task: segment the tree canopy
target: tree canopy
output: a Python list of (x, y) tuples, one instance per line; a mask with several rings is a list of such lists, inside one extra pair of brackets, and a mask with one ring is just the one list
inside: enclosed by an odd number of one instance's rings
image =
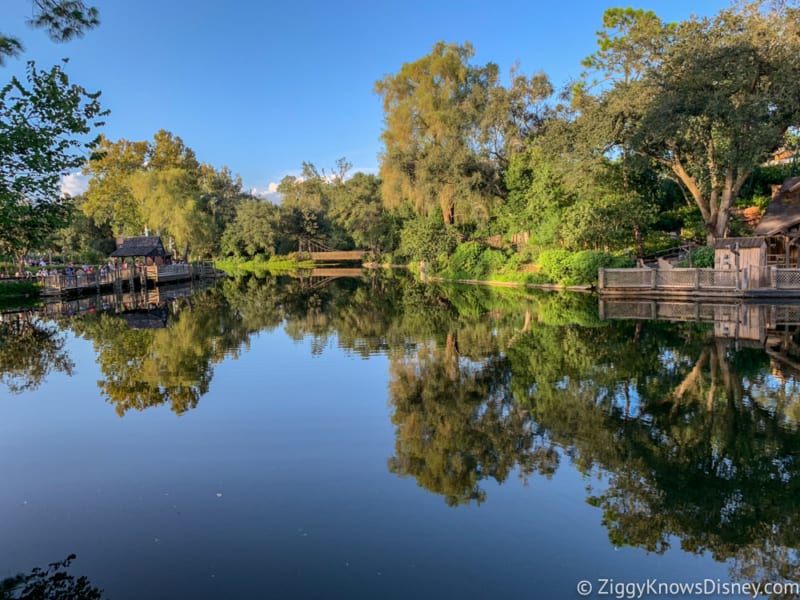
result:
[(0, 90), (0, 252), (13, 255), (20, 259), (30, 250), (43, 247), (57, 229), (65, 225), (68, 214), (69, 199), (61, 193), (60, 184), (62, 176), (83, 165), (86, 151), (93, 146), (95, 140), (89, 137), (93, 129), (103, 124), (100, 119), (106, 115), (99, 102), (100, 92), (92, 93), (71, 82), (61, 66), (57, 65), (48, 71), (38, 69), (33, 63), (29, 63), (24, 82), (15, 77)]
[(591, 123), (608, 123), (603, 129), (610, 144), (618, 144), (656, 160), (682, 186), (701, 212), (709, 240), (726, 236), (733, 204), (750, 173), (784, 143), (786, 132), (800, 120), (800, 26), (799, 9), (787, 3), (774, 3), (758, 0), (726, 9), (713, 17), (694, 17), (674, 25), (664, 25), (650, 12), (613, 9), (606, 13), (605, 29), (599, 35), (599, 51), (585, 62), (589, 67), (618, 79), (602, 89), (592, 103), (583, 101), (585, 111), (582, 117)]

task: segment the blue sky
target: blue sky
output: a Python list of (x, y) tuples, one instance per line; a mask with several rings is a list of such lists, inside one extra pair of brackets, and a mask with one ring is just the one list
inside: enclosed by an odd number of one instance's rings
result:
[[(112, 111), (102, 132), (112, 139), (148, 140), (161, 127), (183, 138), (202, 161), (240, 173), (246, 187), (264, 190), (287, 174), (297, 174), (303, 160), (329, 170), (340, 156), (347, 157), (357, 170), (376, 170), (383, 117), (379, 98), (372, 92), (375, 81), (429, 52), (435, 41), (471, 42), (475, 48), (474, 64), (497, 63), (505, 74), (516, 61), (526, 74), (544, 70), (558, 88), (580, 73), (580, 59), (593, 52), (604, 9), (629, 3), (574, 0), (568, 3), (506, 0), (486, 1), (395, 0), (322, 2), (317, 0), (220, 2), (208, 0), (93, 0), (101, 15), (101, 26), (77, 41), (58, 45), (49, 41), (43, 32), (30, 29), (24, 22), (31, 12), (31, 0), (3, 0), (3, 32), (20, 36), (26, 47), (24, 55), (0, 69), (4, 79), (22, 72), (26, 60), (35, 60), (40, 67), (49, 67), (62, 57), (71, 58), (67, 70), (73, 80), (92, 90), (102, 90), (103, 105)], [(666, 20), (683, 19), (692, 13), (711, 14), (728, 5), (728, 1), (648, 0), (632, 5), (653, 10)]]

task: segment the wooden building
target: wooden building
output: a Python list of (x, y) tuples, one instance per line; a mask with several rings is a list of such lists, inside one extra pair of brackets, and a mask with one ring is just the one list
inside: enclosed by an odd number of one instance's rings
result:
[(767, 276), (763, 268), (766, 264), (767, 250), (767, 243), (766, 238), (748, 237), (718, 239), (715, 243), (715, 256), (714, 269), (718, 271), (734, 270), (740, 273), (739, 288), (744, 289), (762, 287), (763, 281)]
[(172, 255), (167, 253), (159, 236), (141, 236), (137, 237), (124, 238), (119, 244), (117, 248), (110, 256), (114, 258), (141, 258), (146, 266), (159, 266), (170, 264)]
[(763, 237), (767, 244), (766, 265), (793, 268), (800, 267), (800, 177), (793, 177), (785, 180), (783, 184), (775, 190), (771, 201), (759, 223), (754, 231), (754, 236)]

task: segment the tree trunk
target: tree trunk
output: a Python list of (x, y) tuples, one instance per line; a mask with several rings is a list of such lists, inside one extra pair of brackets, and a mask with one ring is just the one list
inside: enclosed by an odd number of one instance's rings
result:
[(27, 253), (27, 250), (23, 250), (15, 253), (15, 257), (17, 265), (17, 271), (20, 277), (25, 277), (25, 257)]
[(644, 257), (644, 252), (643, 237), (640, 225), (639, 225), (638, 221), (634, 221), (634, 234), (637, 257), (640, 258)]

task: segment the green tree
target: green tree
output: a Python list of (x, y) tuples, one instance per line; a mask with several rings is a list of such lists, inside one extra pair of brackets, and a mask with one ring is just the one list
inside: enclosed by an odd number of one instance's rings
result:
[(20, 264), (27, 251), (44, 247), (57, 229), (66, 225), (70, 199), (60, 192), (60, 178), (84, 163), (84, 150), (94, 144), (85, 140), (89, 133), (103, 123), (99, 119), (105, 115), (99, 103), (99, 93), (89, 93), (81, 86), (72, 84), (60, 65), (46, 71), (38, 70), (33, 63), (29, 63), (26, 76), (27, 85), (15, 77), (0, 90), (0, 252), (14, 255)]
[(498, 77), (497, 66), (491, 63), (483, 67), (470, 66), (467, 61), (475, 54), (471, 44), (457, 45), (438, 42), (429, 54), (412, 63), (405, 63), (396, 75), (387, 76), (376, 83), (375, 90), (383, 99), (385, 126), (382, 137), (385, 146), (380, 167), (384, 198), (388, 206), (395, 207), (406, 201), (410, 201), (419, 214), (426, 215), (438, 208), (446, 224), (453, 224), (458, 216), (460, 220), (482, 214), (485, 218), (497, 192), (498, 179), (494, 164), (476, 150), (479, 140), (481, 119), (489, 98), (489, 89), (496, 84)]
[[(33, 15), (27, 22), (34, 27), (45, 29), (50, 39), (56, 42), (65, 42), (83, 35), (85, 31), (99, 25), (99, 13), (95, 7), (87, 6), (83, 0), (32, 0)], [(0, 34), (0, 67), (4, 64), (6, 57), (19, 55), (24, 49), (22, 42), (14, 36)]]
[(329, 213), (331, 220), (350, 236), (358, 247), (371, 249), (375, 254), (379, 254), (381, 250), (391, 244), (389, 237), (391, 232), (391, 220), (383, 204), (381, 193), (381, 183), (379, 177), (357, 172), (352, 178), (333, 185), (330, 194), (331, 199)]
[(167, 243), (172, 250), (180, 249), (185, 260), (191, 250), (195, 255), (204, 256), (210, 255), (212, 248), (212, 225), (210, 216), (200, 210), (199, 192), (194, 174), (181, 169), (174, 168), (160, 171), (144, 171), (132, 175), (129, 180), (134, 197), (141, 208), (145, 223), (149, 230), (168, 237)]
[(238, 205), (235, 218), (224, 231), (221, 242), (222, 252), (227, 255), (244, 256), (251, 257), (257, 254), (262, 254), (268, 256), (274, 253), (275, 247), (275, 231), (279, 224), (279, 208), (266, 201), (252, 199), (245, 201)]
[[(652, 11), (638, 10), (631, 8), (612, 8), (605, 11), (603, 18), (603, 29), (597, 32), (599, 48), (596, 53), (584, 59), (582, 64), (587, 70), (583, 75), (583, 81), (574, 88), (573, 102), (583, 110), (582, 121), (583, 134), (589, 133), (591, 147), (600, 147), (606, 152), (613, 149), (620, 151), (621, 175), (621, 197), (617, 203), (629, 207), (637, 254), (641, 256), (644, 252), (642, 217), (648, 212), (641, 195), (630, 184), (630, 144), (631, 130), (642, 111), (643, 95), (636, 93), (637, 84), (646, 72), (656, 64), (668, 41), (673, 26), (664, 24)], [(612, 101), (596, 103), (585, 94), (587, 87), (613, 84), (616, 90), (625, 90), (624, 98), (611, 96)], [(588, 82), (591, 76), (601, 76), (601, 81)], [(605, 140), (598, 139), (598, 135), (605, 136)]]
[(114, 142), (101, 135), (89, 161), (84, 165), (83, 173), (89, 176), (88, 188), (85, 194), (86, 200), (82, 207), (83, 212), (97, 224), (110, 226), (115, 235), (139, 235), (144, 227), (143, 217), (129, 186), (129, 177), (135, 173), (145, 169), (149, 148), (148, 141), (133, 142), (123, 139)]
[(81, 262), (97, 262), (106, 258), (116, 247), (114, 238), (111, 228), (107, 225), (99, 226), (84, 214), (81, 208), (86, 198), (82, 195), (75, 198), (68, 219), (68, 224), (65, 228), (60, 230), (53, 240), (53, 248), (58, 252)]
[(245, 197), (241, 189), (241, 180), (225, 168), (218, 171), (208, 164), (199, 164), (193, 150), (185, 145), (182, 139), (165, 130), (158, 130), (151, 142), (131, 142), (124, 139), (114, 142), (101, 138), (90, 161), (84, 166), (84, 173), (90, 176), (83, 212), (99, 226), (110, 226), (115, 235), (141, 235), (144, 229), (165, 236), (167, 243), (176, 247), (186, 256), (190, 251), (197, 256), (210, 256), (219, 252), (222, 233), (234, 217), (237, 205)]
[[(694, 17), (670, 28), (666, 37), (663, 29), (653, 28), (654, 37), (631, 38), (631, 32), (616, 43), (615, 49), (623, 48), (622, 56), (649, 56), (651, 60), (644, 75), (635, 82), (622, 80), (599, 96), (599, 111), (619, 115), (621, 106), (632, 107), (634, 114), (626, 114), (625, 125), (609, 131), (614, 142), (629, 144), (631, 149), (655, 159), (682, 185), (701, 213), (709, 241), (726, 235), (732, 206), (742, 186), (754, 169), (782, 144), (787, 131), (800, 117), (800, 11), (794, 5), (758, 0), (723, 10), (713, 18)], [(663, 51), (651, 53), (646, 49), (663, 46)]]
[(242, 191), (242, 182), (240, 177), (233, 174), (226, 166), (217, 171), (211, 165), (203, 163), (199, 167), (199, 176), (200, 190), (199, 207), (202, 212), (209, 215), (213, 228), (211, 235), (215, 251), (219, 249), (219, 241), (227, 226), (233, 221), (236, 216), (239, 205), (250, 197)]

